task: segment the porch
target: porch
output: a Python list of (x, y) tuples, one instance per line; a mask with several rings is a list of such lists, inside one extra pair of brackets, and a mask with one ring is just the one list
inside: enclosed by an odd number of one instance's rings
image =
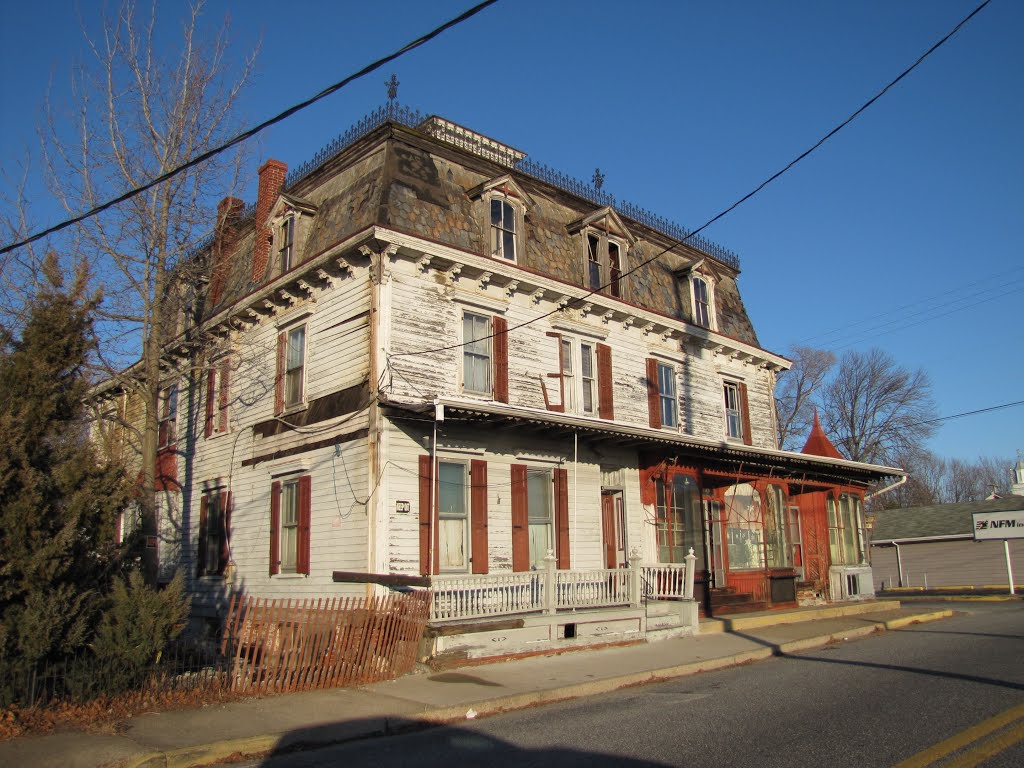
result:
[(430, 577), (431, 610), (420, 658), (441, 666), (467, 659), (526, 654), (562, 648), (632, 642), (695, 634), (697, 630), (697, 606), (693, 599), (695, 557), (691, 549), (685, 564), (643, 566), (635, 553), (628, 568), (615, 569), (607, 568), (558, 570), (552, 552), (544, 559), (544, 567), (538, 570), (474, 575), (439, 575)]

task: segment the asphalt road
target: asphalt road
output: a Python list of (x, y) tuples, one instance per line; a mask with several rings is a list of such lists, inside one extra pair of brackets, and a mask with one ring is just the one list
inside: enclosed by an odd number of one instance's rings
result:
[(893, 766), (917, 755), (919, 767), (934, 764), (935, 745), (961, 733), (962, 745), (947, 765), (1024, 766), (1024, 709), (993, 722), (999, 714), (1024, 706), (1024, 602), (945, 604), (963, 612), (953, 618), (741, 667), (480, 720), (457, 727), (438, 728), (264, 760), (260, 768), (431, 766), (458, 768), (473, 766), (775, 766)]

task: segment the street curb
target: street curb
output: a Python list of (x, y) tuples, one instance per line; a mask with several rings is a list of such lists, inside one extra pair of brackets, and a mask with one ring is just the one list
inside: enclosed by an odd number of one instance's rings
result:
[[(844, 631), (791, 641), (733, 655), (614, 677), (454, 706), (425, 710), (417, 714), (401, 716), (426, 723), (441, 724), (464, 721), (471, 710), (474, 717), (486, 716), (616, 691), (622, 689), (738, 666), (784, 654), (802, 651), (853, 638), (950, 617), (954, 612), (948, 608), (935, 611), (878, 622)], [(198, 768), (237, 754), (260, 756), (271, 755), (286, 733), (229, 740), (162, 752), (155, 751), (115, 763), (121, 768)], [(378, 729), (362, 734), (315, 744), (303, 743), (305, 748), (323, 748), (378, 734)]]

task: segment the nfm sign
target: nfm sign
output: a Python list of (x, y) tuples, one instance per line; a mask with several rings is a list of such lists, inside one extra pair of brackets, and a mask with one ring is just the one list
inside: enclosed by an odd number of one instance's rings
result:
[(973, 532), (975, 541), (990, 540), (1003, 540), (1009, 589), (1010, 595), (1015, 594), (1015, 589), (1009, 545), (1009, 539), (1019, 539), (1024, 538), (1024, 509), (1015, 511), (978, 513), (973, 513)]

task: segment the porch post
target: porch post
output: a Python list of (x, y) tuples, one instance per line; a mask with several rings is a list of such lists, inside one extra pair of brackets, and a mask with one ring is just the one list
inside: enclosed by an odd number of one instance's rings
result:
[(640, 607), (642, 598), (641, 567), (641, 557), (638, 550), (634, 548), (629, 557), (630, 574), (629, 579), (631, 593), (630, 596), (630, 603), (632, 607)]
[(685, 558), (686, 565), (684, 595), (685, 599), (694, 600), (694, 595), (695, 559), (694, 549), (690, 546), (689, 551)]
[(545, 576), (544, 593), (544, 612), (547, 614), (555, 614), (557, 609), (556, 592), (556, 559), (553, 551), (549, 549), (547, 554), (544, 559), (544, 572)]

